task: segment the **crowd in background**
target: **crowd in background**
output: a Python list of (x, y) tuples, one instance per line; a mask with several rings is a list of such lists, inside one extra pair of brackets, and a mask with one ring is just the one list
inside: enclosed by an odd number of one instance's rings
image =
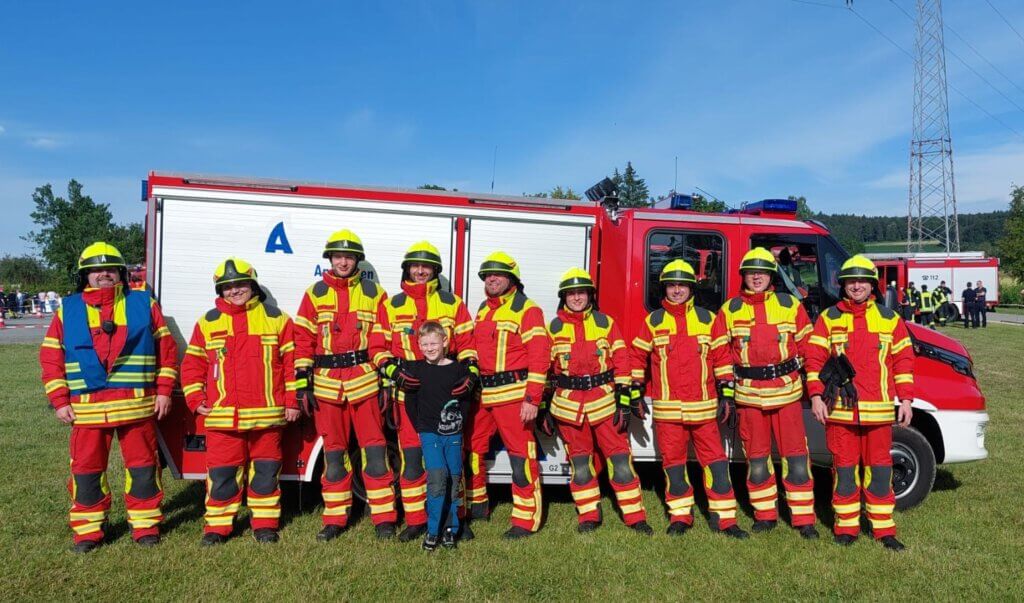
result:
[(26, 314), (34, 314), (37, 310), (44, 314), (53, 314), (61, 305), (62, 297), (54, 291), (42, 291), (32, 294), (26, 293), (18, 289), (14, 291), (6, 292), (0, 287), (0, 313), (5, 318), (17, 318)]

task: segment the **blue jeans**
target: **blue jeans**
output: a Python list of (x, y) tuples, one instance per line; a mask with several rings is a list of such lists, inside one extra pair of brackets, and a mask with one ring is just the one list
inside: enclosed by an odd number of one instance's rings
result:
[(428, 533), (434, 536), (440, 535), (441, 526), (445, 525), (455, 531), (459, 529), (458, 509), (462, 504), (462, 453), (463, 437), (461, 433), (448, 436), (425, 432), (419, 432), (425, 467), (427, 474), (427, 489), (426, 508), (428, 519)]

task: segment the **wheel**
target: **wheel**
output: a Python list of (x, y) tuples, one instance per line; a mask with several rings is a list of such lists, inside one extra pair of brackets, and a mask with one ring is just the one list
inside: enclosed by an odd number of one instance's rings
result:
[(936, 472), (936, 463), (933, 449), (922, 433), (913, 427), (906, 428), (894, 427), (891, 453), (893, 465), (893, 487), (896, 499), (896, 509), (901, 510), (911, 508), (921, 503), (929, 494), (934, 483)]
[(948, 321), (952, 323), (959, 322), (961, 319), (961, 314), (959, 308), (953, 304), (949, 304), (949, 312), (947, 317)]

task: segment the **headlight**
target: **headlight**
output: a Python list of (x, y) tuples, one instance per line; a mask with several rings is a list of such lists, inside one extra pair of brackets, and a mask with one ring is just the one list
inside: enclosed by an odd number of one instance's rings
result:
[(967, 357), (959, 354), (913, 338), (913, 348), (916, 355), (929, 358), (946, 364), (952, 367), (958, 373), (974, 378), (972, 361)]

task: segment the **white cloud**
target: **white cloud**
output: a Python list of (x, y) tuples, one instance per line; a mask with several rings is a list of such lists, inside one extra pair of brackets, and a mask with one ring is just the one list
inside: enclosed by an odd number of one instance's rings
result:
[(66, 142), (54, 136), (44, 135), (39, 136), (32, 136), (26, 139), (26, 144), (33, 148), (41, 150), (53, 150), (65, 146)]
[(0, 135), (2, 135), (6, 132), (5, 128), (1, 125), (0, 126)]

